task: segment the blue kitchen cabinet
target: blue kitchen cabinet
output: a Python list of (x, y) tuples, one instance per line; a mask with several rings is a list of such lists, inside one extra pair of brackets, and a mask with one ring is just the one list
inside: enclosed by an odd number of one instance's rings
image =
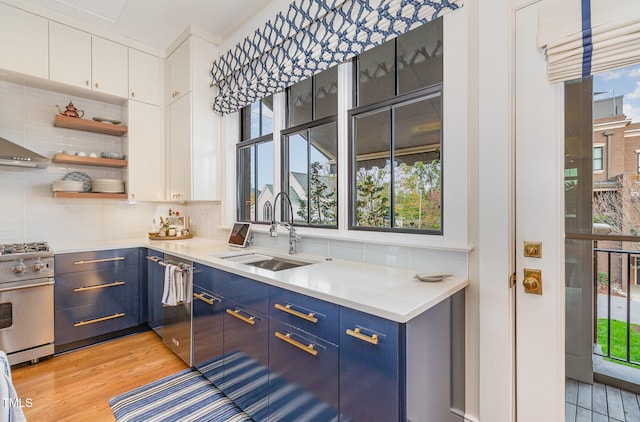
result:
[[(218, 362), (223, 353), (223, 324), (226, 300), (211, 290), (215, 288), (215, 280), (217, 271), (205, 266), (194, 264), (193, 303), (192, 307), (193, 353), (193, 366), (214, 383), (219, 382), (220, 366)], [(208, 288), (202, 287), (205, 284)]]
[(150, 328), (161, 336), (160, 330), (162, 329), (163, 320), (162, 305), (162, 297), (164, 285), (164, 267), (157, 263), (163, 259), (163, 253), (152, 249), (147, 249), (147, 260), (146, 270), (147, 274), (147, 322)]
[(55, 348), (57, 353), (94, 343), (107, 338), (103, 336), (114, 335), (120, 331), (136, 329), (140, 320), (140, 283), (139, 252), (138, 248), (121, 249), (61, 254), (55, 254), (54, 320)]
[(405, 323), (399, 323), (345, 307), (340, 307), (340, 406), (341, 420), (374, 422), (400, 421), (449, 422), (462, 422), (464, 413), (464, 292), (460, 291)]
[(379, 421), (383, 422), (405, 420), (402, 405), (404, 401), (403, 381), (404, 375), (401, 358), (404, 352), (403, 348), (405, 333), (402, 324), (344, 307), (340, 307), (340, 408), (342, 419), (356, 421)]
[(269, 289), (269, 312), (271, 317), (274, 318), (336, 345), (338, 344), (338, 305), (334, 304), (318, 299), (277, 287), (271, 286)]
[(339, 405), (338, 374), (338, 346), (272, 318), (270, 322), (269, 349), (269, 408), (270, 420), (288, 421), (313, 420), (324, 421), (337, 420)]
[(223, 344), (223, 378), (218, 387), (242, 409), (251, 415), (255, 421), (264, 421), (269, 419), (269, 385), (268, 362), (269, 355), (268, 340), (268, 332), (269, 322), (267, 316), (253, 309), (229, 300), (225, 305)]

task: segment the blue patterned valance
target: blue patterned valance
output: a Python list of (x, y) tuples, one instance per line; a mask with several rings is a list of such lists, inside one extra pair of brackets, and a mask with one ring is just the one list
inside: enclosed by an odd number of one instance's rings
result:
[(220, 90), (213, 103), (213, 110), (222, 113), (229, 113), (333, 66), (341, 63), (369, 49), (462, 6), (462, 0), (294, 0), (284, 14), (280, 13), (262, 28), (214, 61), (211, 72), (213, 85)]

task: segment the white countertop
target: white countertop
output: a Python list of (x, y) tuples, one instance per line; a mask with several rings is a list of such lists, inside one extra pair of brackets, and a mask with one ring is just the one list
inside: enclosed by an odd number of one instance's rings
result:
[[(198, 263), (257, 280), (303, 294), (398, 322), (405, 323), (469, 285), (469, 281), (455, 276), (438, 282), (422, 282), (414, 279), (415, 271), (366, 263), (342, 260), (333, 258), (329, 261), (322, 257), (301, 254), (289, 255), (281, 252), (255, 248), (240, 249), (229, 247), (224, 242), (199, 238), (184, 240), (144, 240), (136, 239), (96, 242), (82, 242), (82, 244), (50, 244), (56, 254), (134, 247), (147, 247)], [(298, 260), (314, 262), (314, 264), (275, 272), (251, 266), (222, 260), (219, 256), (247, 252), (255, 252)]]

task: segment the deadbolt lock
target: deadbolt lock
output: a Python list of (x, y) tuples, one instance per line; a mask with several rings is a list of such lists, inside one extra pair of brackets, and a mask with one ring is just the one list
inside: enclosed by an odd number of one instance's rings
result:
[(527, 257), (541, 258), (542, 256), (542, 242), (541, 242), (524, 241), (524, 256)]
[(542, 283), (541, 270), (535, 269), (530, 269), (524, 268), (524, 277), (523, 284), (525, 291), (525, 293), (542, 295)]

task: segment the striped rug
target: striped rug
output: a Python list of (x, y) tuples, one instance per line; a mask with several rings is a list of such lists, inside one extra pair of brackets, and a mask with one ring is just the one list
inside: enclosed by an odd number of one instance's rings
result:
[(252, 421), (251, 417), (238, 408), (235, 403), (212, 384), (196, 370), (192, 369), (185, 370), (110, 399), (109, 404), (117, 422), (188, 422), (192, 421), (229, 422)]

